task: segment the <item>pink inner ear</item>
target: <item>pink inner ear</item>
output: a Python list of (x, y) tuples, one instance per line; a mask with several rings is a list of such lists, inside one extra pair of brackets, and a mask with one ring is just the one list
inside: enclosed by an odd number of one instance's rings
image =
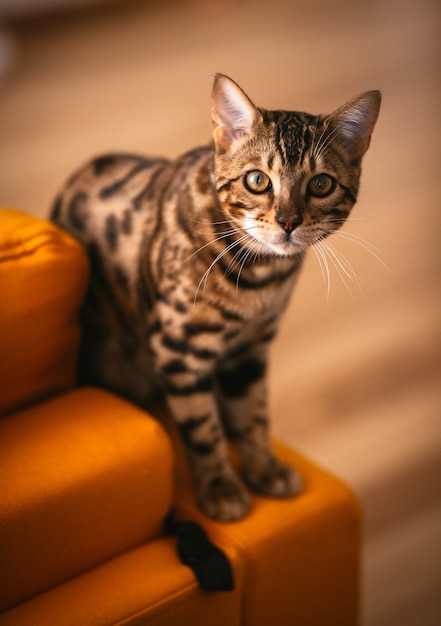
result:
[[(236, 83), (227, 77), (223, 75), (216, 77), (213, 89), (212, 113), (213, 123), (213, 134), (215, 141), (224, 147), (231, 144), (232, 141), (250, 133), (257, 115), (257, 110), (249, 99)], [(223, 128), (222, 132), (218, 131)]]
[(332, 116), (332, 123), (334, 127), (338, 127), (339, 134), (345, 140), (346, 146), (353, 158), (361, 158), (368, 148), (373, 130), (378, 116), (381, 99), (380, 93), (375, 91), (365, 93), (351, 101), (336, 111)]
[(222, 125), (217, 126), (213, 125), (215, 126), (213, 132), (213, 138), (216, 144), (220, 147), (227, 149), (231, 144), (234, 138), (230, 134), (226, 126)]

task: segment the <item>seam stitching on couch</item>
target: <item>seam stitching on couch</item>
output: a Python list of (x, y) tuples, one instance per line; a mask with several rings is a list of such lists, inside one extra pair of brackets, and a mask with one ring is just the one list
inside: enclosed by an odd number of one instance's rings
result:
[[(38, 235), (29, 236), (28, 238), (20, 240), (6, 246), (0, 247), (0, 262), (13, 260), (20, 257), (24, 257), (32, 255), (42, 247), (52, 244), (60, 243), (64, 246), (66, 245), (73, 249), (77, 246), (72, 246), (70, 241), (61, 234), (51, 231), (43, 231), (38, 233)], [(26, 248), (29, 243), (33, 244), (31, 248)]]

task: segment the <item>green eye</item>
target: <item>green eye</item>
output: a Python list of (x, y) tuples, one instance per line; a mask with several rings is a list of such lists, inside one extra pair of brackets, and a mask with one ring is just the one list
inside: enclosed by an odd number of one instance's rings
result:
[(263, 193), (269, 190), (271, 186), (271, 181), (269, 177), (264, 173), (258, 170), (252, 170), (254, 171), (247, 172), (244, 177), (244, 183), (246, 188), (251, 192), (255, 194)]
[(331, 194), (335, 190), (336, 184), (336, 180), (332, 177), (326, 174), (320, 174), (313, 177), (309, 182), (307, 187), (310, 194), (315, 197), (323, 198)]

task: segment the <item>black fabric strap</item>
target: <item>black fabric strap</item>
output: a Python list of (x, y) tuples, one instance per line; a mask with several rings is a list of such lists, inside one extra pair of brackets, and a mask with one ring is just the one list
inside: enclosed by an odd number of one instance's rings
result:
[(177, 551), (181, 562), (190, 567), (194, 573), (201, 588), (206, 591), (232, 591), (234, 587), (234, 581), (233, 572), (229, 561), (225, 553), (212, 543), (201, 526), (192, 521), (177, 521), (171, 513), (168, 519), (168, 525), (171, 532), (177, 535), (178, 541)]

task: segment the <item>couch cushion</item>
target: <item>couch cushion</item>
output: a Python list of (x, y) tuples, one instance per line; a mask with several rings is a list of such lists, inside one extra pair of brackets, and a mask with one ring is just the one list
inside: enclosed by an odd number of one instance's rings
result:
[(88, 263), (84, 252), (79, 244), (49, 222), (32, 217), (18, 211), (0, 209), (0, 415), (26, 406), (38, 399), (45, 398), (74, 384), (76, 361), (79, 339), (78, 311), (86, 289), (88, 278)]
[(126, 550), (162, 534), (164, 521), (172, 502), (173, 456), (169, 439), (158, 422), (133, 405), (103, 391), (85, 388), (70, 392), (32, 408), (0, 419), (0, 534), (1, 540), (0, 611), (19, 603)]
[(164, 537), (139, 547), (103, 564), (0, 615), (0, 626), (108, 626), (115, 623), (121, 626), (236, 626), (242, 625), (241, 604), (243, 593), (243, 568), (236, 550), (231, 546), (227, 549), (228, 556), (234, 568), (235, 588), (233, 592), (223, 593), (208, 593), (201, 590), (191, 570), (180, 562), (177, 555), (176, 541), (175, 537)]
[[(206, 518), (197, 508), (194, 490), (183, 453), (183, 448), (172, 421), (164, 414), (162, 420), (174, 442), (176, 462), (176, 495), (175, 510), (177, 518), (194, 520), (202, 525), (213, 542), (220, 547), (235, 546), (244, 561), (246, 588), (243, 604), (243, 623), (264, 626), (271, 624), (286, 626), (297, 624), (304, 626), (330, 625), (353, 626), (358, 623), (361, 539), (361, 512), (357, 499), (345, 483), (280, 443), (274, 442), (277, 458), (299, 470), (305, 487), (298, 497), (286, 499), (274, 499), (252, 494), (252, 510), (243, 520), (226, 523), (217, 523)], [(237, 464), (237, 457), (232, 449), (232, 458)]]

